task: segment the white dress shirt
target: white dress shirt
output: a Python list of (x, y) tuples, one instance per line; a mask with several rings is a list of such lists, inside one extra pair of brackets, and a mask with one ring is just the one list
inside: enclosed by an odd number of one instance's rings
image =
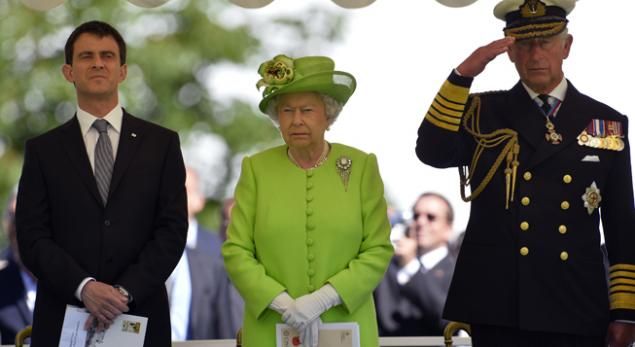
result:
[[(113, 159), (117, 159), (116, 158), (122, 123), (123, 109), (118, 103), (108, 114), (102, 118), (93, 115), (83, 110), (78, 105), (76, 114), (86, 149), (87, 154), (94, 173), (94, 153), (96, 144), (99, 136), (99, 132), (92, 125), (96, 119), (103, 119), (109, 122), (109, 126), (107, 132), (110, 139), (113, 153)], [(80, 283), (75, 292), (75, 297), (82, 302), (81, 293), (87, 282), (95, 279), (91, 277), (87, 277)]]
[(397, 276), (397, 282), (401, 285), (405, 285), (418, 271), (427, 272), (435, 266), (448, 255), (449, 251), (445, 245), (428, 252), (427, 252), (418, 258), (415, 258), (398, 271)]

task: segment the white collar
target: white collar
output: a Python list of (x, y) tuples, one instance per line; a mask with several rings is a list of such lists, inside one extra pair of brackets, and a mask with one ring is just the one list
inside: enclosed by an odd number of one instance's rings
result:
[[(564, 100), (568, 86), (568, 81), (564, 77), (560, 82), (552, 91), (548, 93), (548, 95), (556, 98), (562, 102)], [(526, 90), (533, 101), (539, 94), (533, 90), (523, 82), (521, 82), (523, 86)]]
[(425, 271), (429, 270), (436, 266), (440, 261), (448, 255), (449, 251), (447, 246), (443, 245), (433, 250), (429, 251), (422, 255), (419, 259)]
[[(117, 133), (121, 133), (121, 128), (123, 116), (123, 110), (119, 103), (101, 119), (107, 120), (110, 125)], [(81, 130), (82, 136), (85, 136), (90, 129), (93, 123), (96, 119), (100, 119), (100, 117), (97, 117), (91, 114), (77, 106), (77, 116)]]

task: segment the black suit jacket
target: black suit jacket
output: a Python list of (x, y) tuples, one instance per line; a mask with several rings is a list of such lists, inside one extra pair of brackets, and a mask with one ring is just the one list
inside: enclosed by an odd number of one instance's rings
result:
[[(496, 171), (489, 184), (471, 204), (470, 218), (458, 258), (445, 309), (445, 318), (464, 322), (516, 327), (524, 330), (598, 336), (604, 336), (610, 319), (635, 320), (635, 286), (623, 278), (635, 277), (635, 232), (635, 222), (627, 118), (609, 107), (581, 93), (569, 82), (564, 100), (554, 121), (557, 130), (563, 137), (562, 143), (555, 145), (545, 141), (545, 118), (520, 82), (510, 90), (481, 94), (480, 127), (482, 134), (506, 127), (517, 131), (520, 145), (518, 174), (515, 187), (515, 200), (505, 210), (505, 163)], [(423, 162), (439, 168), (470, 164), (476, 141), (460, 126), (456, 132), (442, 128), (430, 115), (434, 108), (443, 108), (435, 101), (419, 130), (416, 153)], [(594, 119), (619, 123), (623, 128), (625, 148), (620, 151), (578, 145), (577, 137)], [(483, 152), (471, 182), (473, 190), (482, 181), (501, 149), (501, 145)], [(610, 263), (615, 270), (611, 275), (611, 280), (622, 284), (612, 289), (610, 304), (600, 243), (599, 224), (602, 220)], [(594, 182), (601, 193), (600, 214), (597, 209), (589, 213), (582, 198)], [(452, 73), (447, 83), (468, 88), (470, 82)], [(435, 100), (440, 100), (445, 92), (443, 87)], [(462, 106), (458, 103), (452, 106), (459, 111)], [(471, 96), (465, 108), (475, 99)]]
[(164, 283), (177, 263), (184, 248), (187, 229), (186, 195), (184, 186), (185, 174), (178, 135), (174, 132), (134, 117), (124, 111), (119, 143), (106, 207), (102, 204), (76, 116), (64, 124), (27, 142), (23, 170), (19, 186), (16, 213), (18, 242), (24, 263), (38, 278), (38, 292), (34, 313), (32, 346), (58, 344), (66, 304), (80, 305), (74, 294), (81, 281), (88, 276), (109, 284), (119, 284), (128, 290), (134, 298), (129, 314), (149, 317), (145, 346), (170, 346), (169, 307)]
[(26, 303), (26, 291), (21, 277), (19, 265), (10, 256), (5, 260), (0, 260), (3, 266), (0, 271), (0, 344), (14, 344), (16, 334), (21, 330), (32, 323), (32, 313), (29, 309)]
[(375, 291), (375, 298), (379, 331), (380, 336), (442, 336), (444, 327), (447, 323), (441, 316), (450, 284), (455, 264), (455, 257), (449, 254), (431, 269), (425, 272), (419, 271), (405, 285), (400, 285), (397, 281), (397, 274), (399, 270), (397, 263), (393, 261), (389, 266), (384, 278)]
[(236, 303), (231, 296), (231, 284), (225, 271), (220, 252), (221, 241), (219, 236), (199, 227), (197, 233), (197, 243), (195, 248), (186, 248), (186, 253), (190, 270), (192, 295), (190, 309), (190, 316), (188, 332), (188, 339), (233, 339), (242, 322), (242, 301)]

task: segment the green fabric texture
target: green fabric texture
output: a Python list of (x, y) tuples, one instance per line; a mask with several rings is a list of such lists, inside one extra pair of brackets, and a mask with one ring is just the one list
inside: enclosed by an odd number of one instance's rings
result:
[[(387, 216), (383, 185), (375, 156), (344, 145), (332, 144), (331, 152), (323, 165), (315, 169), (303, 170), (291, 163), (286, 154), (287, 146), (279, 146), (243, 159), (241, 177), (235, 191), (236, 204), (233, 210), (227, 238), (222, 250), (227, 270), (233, 282), (245, 300), (245, 313), (243, 329), (243, 347), (260, 347), (275, 346), (275, 323), (282, 323), (280, 314), (268, 308), (274, 298), (285, 289), (294, 298), (313, 292), (330, 282), (342, 299), (343, 304), (330, 309), (321, 316), (322, 322), (359, 322), (361, 345), (367, 347), (378, 346), (378, 336), (372, 292), (382, 278), (394, 251), (389, 240), (390, 227)], [(335, 164), (336, 160), (344, 155), (352, 160), (349, 182), (346, 190)]]

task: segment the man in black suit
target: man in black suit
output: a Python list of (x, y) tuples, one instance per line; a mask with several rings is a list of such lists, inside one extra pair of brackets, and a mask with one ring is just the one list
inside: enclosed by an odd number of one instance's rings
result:
[(9, 247), (0, 253), (0, 344), (13, 344), (16, 334), (21, 330), (32, 323), (33, 309), (35, 301), (36, 291), (36, 280), (32, 274), (25, 268), (21, 261), (18, 248), (16, 236), (15, 215), (15, 194), (12, 194), (5, 210), (3, 221), (3, 228), (7, 235), (9, 243)]
[(425, 193), (419, 196), (412, 209), (413, 219), (406, 235), (395, 243), (395, 255), (384, 278), (375, 291), (376, 306), (380, 336), (438, 336), (443, 334), (443, 330), (447, 322), (441, 316), (454, 267), (455, 259), (448, 246), (451, 235), (454, 216), (453, 209), (446, 198), (436, 193)]
[[(472, 201), (470, 218), (458, 258), (443, 317), (472, 324), (472, 346), (553, 346), (626, 347), (635, 340), (635, 218), (627, 118), (615, 110), (579, 92), (564, 76), (562, 64), (569, 55), (573, 40), (567, 29), (567, 15), (577, 3), (573, 0), (503, 0), (494, 9), (495, 17), (506, 21), (505, 37), (477, 49), (454, 70), (435, 98), (419, 129), (416, 153), (424, 163), (437, 167), (469, 166), (468, 171), (460, 169), (462, 187), (470, 185), (472, 196), (464, 196), (465, 201)], [(478, 94), (469, 94), (473, 79), (482, 73), (490, 61), (506, 51), (521, 79), (511, 90)], [(610, 266), (607, 286), (600, 242), (599, 221), (603, 223)]]
[(203, 210), (205, 203), (205, 198), (202, 192), (198, 172), (190, 167), (186, 167), (186, 184), (188, 207), (189, 227), (185, 251), (178, 264), (166, 283), (169, 295), (172, 332), (172, 341), (208, 339), (233, 339), (242, 322), (242, 315), (238, 319), (232, 314), (227, 313), (235, 309), (242, 310), (242, 306), (234, 308), (230, 299), (231, 284), (225, 271), (220, 252), (221, 240), (218, 234), (211, 232), (200, 225), (196, 218), (197, 214)]
[(120, 34), (107, 23), (93, 21), (82, 24), (72, 32), (65, 45), (65, 64), (62, 69), (64, 78), (75, 85), (78, 106), (76, 115), (66, 123), (44, 134), (27, 141), (23, 170), (19, 186), (16, 212), (18, 241), (24, 264), (38, 277), (38, 289), (33, 322), (32, 347), (58, 345), (66, 305), (82, 305), (91, 313), (86, 326), (94, 324), (100, 329), (105, 329), (123, 312), (148, 317), (145, 346), (171, 346), (169, 307), (164, 283), (177, 263), (185, 245), (187, 226), (185, 172), (178, 136), (175, 132), (133, 117), (119, 105), (118, 86), (126, 77), (127, 72), (125, 43)]

